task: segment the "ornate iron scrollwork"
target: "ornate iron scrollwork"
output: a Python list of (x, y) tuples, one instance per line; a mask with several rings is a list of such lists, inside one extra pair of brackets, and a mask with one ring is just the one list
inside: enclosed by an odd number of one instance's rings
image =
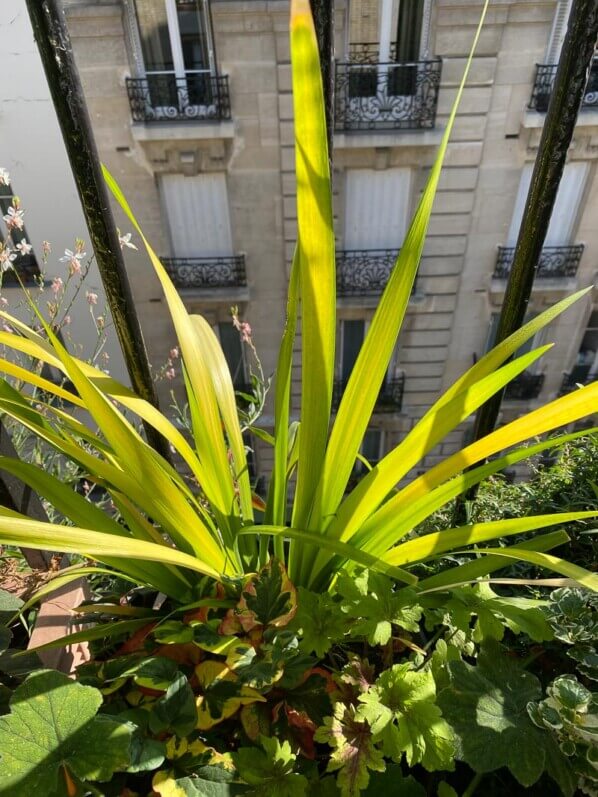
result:
[[(557, 64), (536, 64), (536, 71), (529, 108), (541, 112), (546, 112), (547, 110), (557, 70)], [(598, 59), (595, 59), (592, 65), (583, 98), (581, 109), (598, 109)]]
[(183, 78), (178, 78), (172, 74), (154, 74), (141, 78), (126, 78), (126, 84), (133, 121), (138, 122), (181, 121), (209, 121), (230, 119), (231, 115), (228, 76), (203, 73), (189, 73)]
[(530, 400), (538, 397), (542, 389), (545, 379), (545, 374), (535, 374), (525, 371), (520, 374), (507, 385), (505, 392), (505, 398), (508, 400)]
[[(386, 381), (382, 386), (378, 395), (374, 411), (376, 413), (396, 413), (401, 412), (403, 400), (405, 381), (405, 374), (402, 373), (395, 378)], [(342, 380), (335, 380), (333, 388), (333, 397), (332, 406), (333, 412), (337, 410), (348, 380)]]
[(353, 45), (365, 48), (363, 52), (354, 51), (355, 60), (336, 63), (335, 105), (335, 128), (340, 131), (360, 131), (387, 129), (432, 129), (435, 125), (441, 69), (441, 60), (400, 63), (395, 62), (379, 63), (372, 60), (374, 53), (369, 45)]
[[(540, 279), (560, 279), (572, 277), (576, 275), (584, 248), (583, 244), (569, 246), (553, 247), (544, 247), (540, 257), (536, 273), (536, 277)], [(493, 276), (498, 279), (507, 279), (512, 266), (514, 253), (514, 247), (498, 247), (497, 260)]]
[(199, 289), (229, 287), (242, 287), (246, 286), (245, 260), (243, 254), (229, 257), (187, 258), (163, 258), (162, 262), (176, 287), (183, 289)]
[(372, 249), (370, 250), (342, 250), (336, 252), (337, 282), (337, 295), (342, 296), (377, 296), (383, 292), (398, 255), (398, 250), (386, 250)]

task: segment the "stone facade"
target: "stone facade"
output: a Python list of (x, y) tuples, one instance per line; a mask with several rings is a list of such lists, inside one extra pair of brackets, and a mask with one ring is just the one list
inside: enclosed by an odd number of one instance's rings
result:
[[(293, 123), (287, 0), (211, 0), (210, 7), (217, 72), (229, 78), (231, 119), (212, 121), (132, 122), (125, 78), (139, 75), (143, 61), (135, 31), (132, 0), (66, 0), (69, 25), (101, 155), (127, 195), (141, 225), (160, 255), (172, 255), (167, 219), (157, 186), (163, 175), (217, 173), (225, 175), (234, 254), (245, 254), (246, 286), (185, 290), (187, 306), (215, 323), (228, 319), (230, 305), (238, 305), (243, 317), (250, 321), (266, 373), (273, 373), (284, 320), (284, 300), (296, 232)], [(529, 109), (536, 64), (544, 62), (560, 4), (552, 0), (496, 0), (491, 6), (460, 107), (436, 201), (417, 282), (397, 348), (395, 371), (404, 373), (404, 394), (401, 411), (376, 415), (371, 426), (383, 430), (382, 446), (392, 447), (445, 389), (485, 350), (492, 316), (500, 307), (506, 281), (493, 278), (498, 247), (506, 244), (524, 164), (534, 162), (544, 113)], [(481, 11), (481, 0), (436, 0), (424, 3), (427, 59), (443, 59), (435, 126), (425, 129), (379, 129), (336, 131), (333, 181), (338, 246), (343, 250), (348, 216), (347, 175), (352, 169), (370, 175), (392, 170), (410, 169), (408, 196), (402, 198), (411, 216), (423, 187), (448, 117)], [(536, 281), (530, 312), (537, 312), (576, 289), (595, 283), (598, 252), (598, 181), (594, 178), (598, 153), (598, 105), (582, 110), (569, 160), (588, 164), (577, 204), (571, 211), (570, 239), (562, 244), (585, 243), (576, 275)], [(539, 394), (530, 400), (505, 400), (502, 418), (509, 419), (558, 395), (563, 375), (574, 367), (592, 308), (598, 301), (596, 290), (555, 323), (545, 337), (557, 344), (542, 360), (537, 374), (545, 374)], [(175, 340), (159, 286), (143, 253), (126, 252), (130, 275), (152, 361), (157, 365), (165, 361)], [(347, 60), (351, 42), (377, 42), (381, 11), (377, 0), (336, 0), (336, 48), (338, 60)], [(372, 318), (376, 300), (339, 296), (338, 321)], [(456, 432), (426, 458), (429, 464), (463, 444), (463, 429)], [(257, 470), (270, 472), (269, 451), (258, 442)], [(301, 386), (298, 359), (293, 382), (295, 409)], [(273, 421), (268, 404), (264, 425)]]

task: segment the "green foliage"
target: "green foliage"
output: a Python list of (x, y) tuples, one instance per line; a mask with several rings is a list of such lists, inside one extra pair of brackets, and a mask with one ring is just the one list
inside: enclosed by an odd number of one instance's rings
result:
[(397, 626), (409, 631), (417, 631), (422, 611), (417, 602), (417, 596), (414, 591), (406, 589), (396, 592), (390, 579), (372, 571), (364, 570), (358, 575), (341, 574), (336, 587), (343, 599), (340, 607), (350, 620), (349, 627), (351, 636), (364, 636), (371, 645), (384, 645), (390, 640), (393, 628)]
[(0, 791), (7, 797), (21, 797), (25, 794), (62, 795), (71, 797), (75, 784), (88, 781), (107, 781), (117, 770), (124, 770), (129, 764), (132, 731), (130, 725), (96, 714), (103, 700), (99, 690), (75, 683), (66, 676), (49, 670), (41, 670), (32, 675), (16, 689), (10, 702), (11, 714), (0, 718)]
[(332, 749), (327, 768), (328, 772), (338, 772), (337, 781), (342, 797), (356, 797), (369, 785), (369, 770), (384, 772), (385, 766), (382, 751), (375, 746), (372, 732), (367, 722), (358, 717), (356, 707), (339, 702), (335, 705), (333, 716), (325, 718), (324, 725), (317, 730), (315, 736), (316, 741), (328, 744)]
[(553, 631), (555, 638), (568, 645), (565, 652), (575, 663), (576, 669), (585, 676), (593, 680), (598, 680), (598, 653), (596, 649), (596, 643), (598, 639), (598, 598), (595, 594), (577, 589), (561, 588), (551, 593), (550, 602), (544, 609), (547, 620)]
[(457, 758), (466, 762), (475, 772), (486, 773), (504, 767), (508, 768), (521, 785), (528, 787), (537, 781), (545, 770), (556, 780), (565, 795), (573, 795), (574, 782), (568, 763), (553, 740), (546, 734), (542, 734), (531, 722), (526, 710), (528, 703), (539, 698), (542, 690), (539, 680), (532, 674), (523, 670), (494, 642), (486, 642), (482, 647), (476, 667), (461, 661), (451, 661), (446, 665), (449, 677), (449, 685), (439, 693), (438, 700), (445, 717), (457, 735)]
[(293, 771), (296, 757), (292, 752), (288, 742), (279, 743), (278, 739), (261, 736), (260, 741), (263, 752), (254, 748), (240, 748), (233, 756), (233, 760), (240, 775), (247, 784), (258, 787), (252, 794), (262, 794), (266, 797), (302, 797), (306, 796), (307, 781), (305, 777)]
[(547, 690), (547, 698), (539, 702), (530, 702), (527, 707), (529, 715), (536, 726), (548, 732), (557, 741), (560, 752), (566, 756), (579, 780), (579, 789), (589, 795), (595, 795), (598, 789), (598, 693), (592, 693), (581, 684), (574, 676), (564, 675), (555, 679)]
[(383, 672), (370, 689), (359, 697), (358, 717), (367, 721), (374, 735), (375, 742), (379, 743), (386, 756), (399, 763), (404, 752), (409, 767), (421, 763), (428, 771), (453, 769), (454, 751), (453, 734), (436, 703), (436, 690), (434, 678), (430, 671), (413, 671), (410, 664), (397, 664)]
[(314, 653), (321, 658), (328, 652), (336, 640), (342, 639), (348, 629), (348, 622), (346, 617), (341, 613), (338, 601), (333, 600), (328, 593), (317, 594), (300, 586), (298, 610), (292, 626), (301, 632), (301, 647), (308, 653)]

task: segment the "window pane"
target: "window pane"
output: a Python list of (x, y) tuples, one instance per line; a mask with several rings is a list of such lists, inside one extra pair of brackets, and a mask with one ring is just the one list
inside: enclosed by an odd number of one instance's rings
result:
[(189, 2), (178, 0), (177, 5), (178, 20), (185, 70), (194, 70), (209, 69), (207, 41), (204, 19), (198, 2)]
[(238, 331), (233, 327), (232, 323), (227, 323), (221, 322), (218, 326), (220, 342), (231, 373), (233, 384), (237, 387), (241, 385), (245, 382), (245, 377), (243, 361), (243, 351)]
[(341, 377), (344, 381), (348, 379), (355, 363), (364, 339), (365, 323), (363, 320), (346, 320), (342, 322), (343, 326), (343, 332), (342, 337), (343, 343), (341, 367)]
[(136, 0), (136, 7), (139, 30), (145, 67), (147, 71), (174, 71), (174, 64), (169, 35), (165, 0)]
[(365, 434), (361, 449), (362, 455), (373, 465), (377, 463), (380, 457), (381, 433), (381, 429), (368, 429)]

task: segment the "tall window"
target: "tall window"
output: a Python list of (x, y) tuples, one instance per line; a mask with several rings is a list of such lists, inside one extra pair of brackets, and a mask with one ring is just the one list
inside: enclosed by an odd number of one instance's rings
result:
[[(39, 267), (33, 250), (23, 255), (16, 250), (17, 257), (12, 263), (13, 268), (5, 271), (2, 276), (2, 284), (17, 284), (16, 272), (23, 282), (29, 282), (39, 275)], [(11, 185), (0, 184), (0, 241), (4, 242), (9, 233), (2, 219), (13, 205), (14, 193)], [(14, 227), (10, 230), (10, 235), (14, 249), (18, 245), (30, 241), (24, 225), (21, 229)]]
[[(340, 344), (338, 357), (337, 370), (339, 381), (345, 385), (351, 374), (363, 343), (368, 326), (367, 322), (363, 319), (347, 320), (340, 321)], [(381, 388), (383, 392), (386, 383), (396, 375), (397, 352), (395, 351), (388, 368)]]
[(148, 80), (152, 103), (156, 107), (171, 107), (183, 103), (186, 107), (207, 105), (211, 104), (211, 85), (210, 76), (215, 70), (208, 1), (204, 0), (135, 0), (137, 19), (146, 76)]
[[(545, 338), (546, 329), (542, 329), (520, 347), (513, 356), (514, 359), (519, 357), (543, 345)], [(486, 346), (486, 352), (494, 347), (496, 340), (496, 334), (498, 329), (499, 313), (493, 313), (491, 319)], [(540, 363), (536, 360), (524, 373), (534, 374), (539, 373)], [(524, 324), (532, 320), (535, 314), (528, 314), (524, 320)]]
[[(589, 164), (585, 162), (573, 162), (566, 164), (559, 187), (545, 242), (547, 247), (564, 246), (571, 244), (580, 203), (587, 178)], [(521, 178), (507, 241), (507, 246), (515, 246), (531, 180), (533, 164), (526, 164), (522, 172)]]
[(235, 389), (240, 390), (246, 389), (246, 381), (244, 354), (242, 345), (239, 334), (231, 322), (220, 322), (218, 325), (218, 334), (221, 346), (227, 362)]
[(410, 201), (412, 171), (407, 168), (393, 168), (385, 170), (359, 169), (348, 170), (346, 178), (345, 223), (344, 245), (347, 250), (386, 249), (398, 250), (401, 246), (406, 233)]
[(594, 310), (591, 315), (577, 355), (575, 364), (570, 372), (569, 379), (572, 384), (581, 383), (598, 379), (598, 310)]
[(180, 174), (163, 175), (160, 179), (160, 190), (162, 203), (168, 222), (172, 255), (176, 258), (229, 257), (233, 251), (233, 245), (225, 174), (220, 172), (210, 172), (188, 177)]

